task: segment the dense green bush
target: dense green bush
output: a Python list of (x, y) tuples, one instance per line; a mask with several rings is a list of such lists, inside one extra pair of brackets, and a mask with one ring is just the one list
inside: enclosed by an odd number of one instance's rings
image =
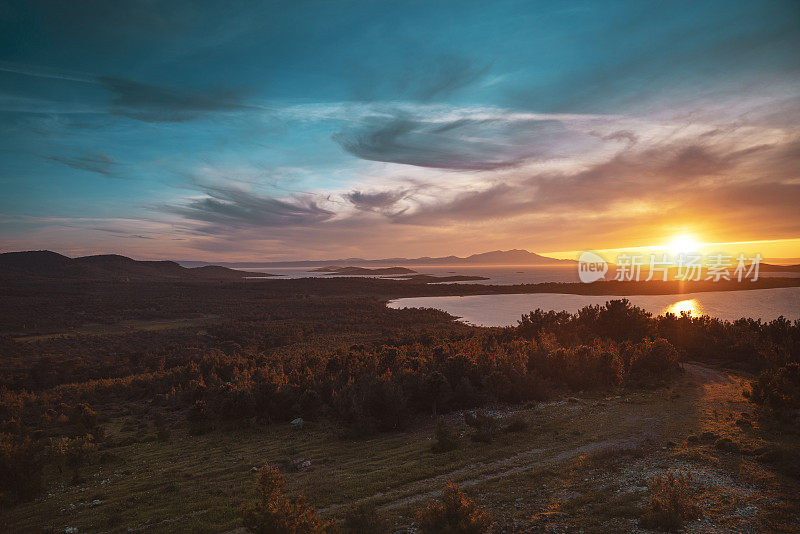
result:
[(575, 391), (586, 390), (608, 389), (617, 386), (620, 382), (624, 373), (624, 369), (620, 361), (615, 345), (602, 345), (598, 344), (593, 346), (580, 345), (572, 347), (560, 347), (545, 355), (538, 364), (534, 362), (534, 367), (544, 376)]
[(781, 421), (788, 422), (800, 422), (800, 363), (791, 363), (781, 367), (762, 371), (756, 379), (751, 382), (751, 391), (746, 393), (749, 398), (765, 410), (771, 416)]
[(669, 378), (679, 370), (679, 358), (675, 347), (665, 339), (657, 339), (652, 341), (645, 340), (635, 345), (627, 345), (625, 349), (628, 366), (627, 381), (635, 383), (659, 383)]
[(624, 299), (608, 301), (604, 306), (586, 306), (575, 314), (539, 310), (523, 315), (516, 330), (521, 337), (539, 342), (552, 339), (557, 345), (567, 347), (592, 344), (601, 339), (636, 343), (648, 338), (663, 338), (671, 343), (682, 357), (692, 360), (720, 363), (749, 370), (758, 370), (800, 361), (800, 319), (792, 322), (783, 317), (767, 322), (745, 318), (734, 321), (725, 321), (706, 316), (676, 315), (653, 316)]

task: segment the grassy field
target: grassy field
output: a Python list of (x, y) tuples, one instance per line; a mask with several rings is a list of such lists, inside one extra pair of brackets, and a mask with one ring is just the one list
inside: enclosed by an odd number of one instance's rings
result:
[[(427, 418), (406, 433), (382, 434), (372, 439), (354, 439), (328, 423), (308, 421), (303, 429), (292, 431), (286, 424), (224, 430), (193, 437), (179, 425), (164, 442), (138, 412), (104, 423), (109, 434), (132, 444), (114, 450), (101, 466), (84, 467), (81, 482), (70, 486), (67, 474), (49, 473), (50, 492), (38, 500), (4, 511), (3, 523), (18, 532), (62, 531), (75, 526), (82, 532), (225, 532), (241, 528), (240, 506), (254, 498), (256, 473), (252, 469), (268, 461), (279, 466), (286, 476), (290, 493), (303, 492), (325, 517), (337, 517), (352, 503), (373, 502), (397, 528), (411, 525), (414, 510), (437, 495), (447, 480), (455, 480), (476, 500), (514, 527), (574, 527), (588, 531), (632, 531), (648, 497), (648, 477), (671, 470), (694, 473), (693, 487), (704, 516), (688, 524), (687, 531), (727, 529), (738, 531), (792, 530), (800, 529), (798, 481), (782, 474), (780, 469), (758, 461), (760, 450), (785, 438), (741, 421), (750, 419), (752, 407), (742, 395), (743, 377), (725, 371), (687, 363), (683, 377), (672, 387), (614, 397), (584, 396), (522, 406), (497, 406), (489, 412), (503, 419), (515, 415), (529, 422), (526, 430), (498, 435), (491, 444), (472, 442), (460, 413), (447, 414), (446, 419), (464, 435), (457, 450), (439, 454), (431, 453), (435, 421)], [(300, 458), (311, 460), (311, 467), (297, 470), (291, 462)], [(721, 438), (729, 438), (737, 450), (719, 445)]]
[(91, 335), (95, 336), (123, 334), (136, 331), (148, 331), (152, 332), (196, 326), (200, 326), (219, 317), (215, 315), (206, 315), (201, 317), (153, 320), (126, 320), (111, 324), (105, 324), (91, 323), (67, 330), (44, 334), (29, 335), (14, 337), (14, 341), (29, 342), (47, 340), (65, 336)]

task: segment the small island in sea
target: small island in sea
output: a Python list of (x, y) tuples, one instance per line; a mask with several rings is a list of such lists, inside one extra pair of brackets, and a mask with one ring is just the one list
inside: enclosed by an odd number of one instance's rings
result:
[(343, 275), (347, 276), (358, 275), (397, 275), (414, 274), (417, 272), (409, 268), (401, 267), (368, 268), (353, 266), (327, 266), (310, 270), (309, 272), (316, 272), (327, 273), (333, 275)]

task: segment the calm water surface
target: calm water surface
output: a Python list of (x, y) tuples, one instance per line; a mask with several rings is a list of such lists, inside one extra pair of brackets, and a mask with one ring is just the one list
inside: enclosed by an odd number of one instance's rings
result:
[[(800, 287), (719, 292), (690, 293), (677, 295), (635, 295), (626, 297), (634, 304), (654, 314), (679, 313), (684, 310), (694, 316), (705, 315), (730, 320), (746, 317), (768, 321), (783, 316), (791, 320), (800, 319)], [(470, 324), (485, 326), (515, 326), (521, 315), (536, 309), (575, 312), (586, 305), (601, 305), (612, 299), (624, 298), (619, 296), (598, 296), (546, 293), (534, 294), (522, 294), (403, 298), (391, 302), (387, 305), (392, 308), (418, 307), (435, 308), (445, 311)]]
[[(428, 266), (402, 265), (421, 274), (440, 276), (462, 275), (469, 276), (483, 276), (486, 280), (455, 282), (461, 284), (478, 284), (507, 285), (558, 282), (579, 282), (576, 265), (558, 266)], [(259, 268), (241, 269), (253, 272), (268, 273), (277, 275), (276, 279), (290, 279), (314, 277), (335, 278), (339, 276), (316, 272), (311, 272), (311, 267), (295, 268)], [(800, 273), (761, 273), (761, 277), (775, 276), (788, 277), (799, 277)], [(392, 279), (396, 276), (359, 275), (357, 277), (371, 277)], [(367, 268), (377, 268), (378, 266), (368, 265)]]
[[(567, 266), (424, 266), (402, 265), (421, 274), (427, 274), (437, 276), (450, 276), (457, 275), (486, 277), (488, 280), (466, 281), (457, 283), (469, 283), (503, 285), (554, 282), (578, 282), (577, 268), (573, 265)], [(314, 277), (335, 278), (339, 276), (316, 272), (310, 272), (312, 268), (261, 268), (241, 269), (253, 272), (260, 272), (274, 274), (281, 278), (301, 278)], [(394, 279), (394, 276), (362, 275), (358, 277), (372, 277)], [(368, 265), (367, 268), (378, 268), (379, 266)]]

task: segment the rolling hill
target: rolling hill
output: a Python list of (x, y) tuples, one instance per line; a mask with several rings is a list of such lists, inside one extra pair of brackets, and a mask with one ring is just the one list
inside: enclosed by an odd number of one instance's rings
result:
[(267, 277), (272, 275), (261, 273), (251, 273), (220, 266), (207, 266), (188, 268), (172, 261), (141, 261), (118, 255), (97, 255), (73, 258), (49, 251), (28, 251), (24, 252), (12, 252), (0, 254), (0, 279), (60, 279), (77, 280), (164, 279), (187, 280), (235, 280), (247, 277)]

